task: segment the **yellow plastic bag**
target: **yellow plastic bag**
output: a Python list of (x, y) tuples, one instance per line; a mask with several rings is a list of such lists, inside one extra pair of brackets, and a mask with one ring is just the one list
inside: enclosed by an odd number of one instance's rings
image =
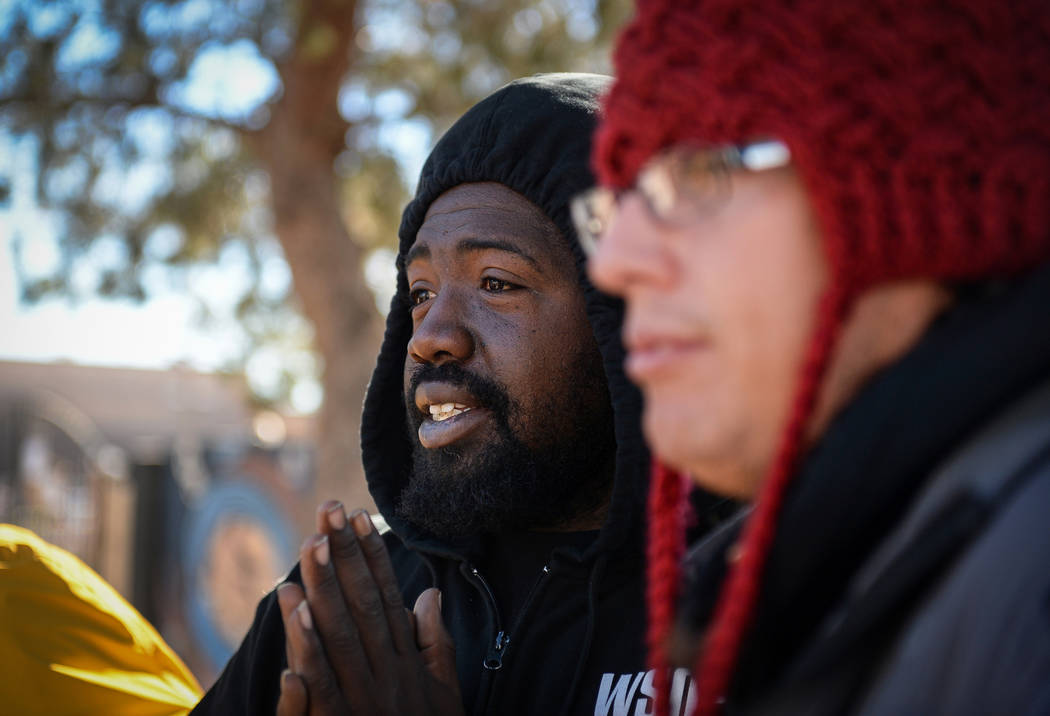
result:
[(185, 715), (201, 698), (202, 691), (195, 678), (155, 629), (99, 575), (70, 553), (44, 541), (28, 530), (0, 523), (0, 713), (16, 715), (43, 714), (53, 715), (98, 714), (149, 716)]

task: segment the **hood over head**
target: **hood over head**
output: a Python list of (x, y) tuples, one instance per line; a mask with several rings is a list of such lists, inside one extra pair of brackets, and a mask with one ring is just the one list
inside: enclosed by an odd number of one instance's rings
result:
[(470, 109), (442, 137), (424, 164), (414, 199), (405, 207), (399, 232), (396, 292), (391, 304), (380, 354), (366, 395), (362, 425), (362, 455), (369, 488), (383, 517), (398, 536), (413, 546), (448, 552), (448, 544), (399, 518), (394, 509), (408, 478), (412, 451), (403, 398), (403, 371), (412, 325), (404, 260), (431, 203), (447, 190), (464, 183), (498, 182), (528, 198), (553, 221), (573, 253), (589, 320), (600, 351), (613, 407), (617, 447), (615, 476), (609, 514), (598, 538), (583, 557), (619, 547), (630, 534), (637, 542), (647, 484), (648, 455), (640, 435), (640, 395), (623, 373), (623, 349), (620, 338), (622, 303), (597, 291), (585, 277), (585, 259), (570, 218), (569, 201), (595, 183), (589, 165), (591, 138), (596, 122), (600, 99), (612, 80), (602, 75), (563, 73), (532, 76), (506, 85)]

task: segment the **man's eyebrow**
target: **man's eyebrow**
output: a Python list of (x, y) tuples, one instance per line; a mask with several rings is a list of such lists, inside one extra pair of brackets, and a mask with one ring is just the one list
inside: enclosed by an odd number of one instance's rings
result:
[(460, 241), (456, 247), (457, 254), (470, 253), (488, 250), (502, 251), (518, 255), (529, 263), (538, 271), (543, 270), (538, 260), (516, 244), (502, 239), (486, 238), (471, 238)]
[(418, 259), (430, 259), (430, 250), (428, 246), (417, 242), (410, 248), (405, 257), (404, 263), (406, 267), (414, 261)]

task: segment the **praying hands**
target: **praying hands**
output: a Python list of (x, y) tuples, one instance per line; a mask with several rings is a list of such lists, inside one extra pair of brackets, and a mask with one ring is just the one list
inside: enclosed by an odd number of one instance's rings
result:
[(456, 671), (454, 646), (441, 618), (441, 594), (436, 588), (422, 592), (411, 612), (405, 606), (383, 539), (364, 510), (357, 510), (348, 519), (342, 505), (329, 502), (318, 508), (318, 534), (304, 542), (300, 554), (303, 588), (287, 582), (277, 590), (285, 630), (288, 669), (282, 674), (277, 716), (382, 715), (455, 716), (463, 713)]

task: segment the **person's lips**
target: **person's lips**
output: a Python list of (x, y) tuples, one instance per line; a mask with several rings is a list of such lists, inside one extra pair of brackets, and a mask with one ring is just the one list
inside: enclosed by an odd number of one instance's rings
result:
[(489, 418), (490, 411), (479, 405), (477, 400), (463, 388), (454, 384), (439, 382), (422, 382), (417, 388), (415, 394), (415, 404), (424, 417), (418, 429), (418, 438), (423, 447), (430, 449), (443, 447), (459, 440), (473, 432)]
[(710, 349), (710, 343), (706, 338), (647, 333), (627, 336), (625, 342), (628, 353), (625, 363), (625, 372), (636, 382), (643, 383), (680, 368), (698, 358), (701, 354)]

